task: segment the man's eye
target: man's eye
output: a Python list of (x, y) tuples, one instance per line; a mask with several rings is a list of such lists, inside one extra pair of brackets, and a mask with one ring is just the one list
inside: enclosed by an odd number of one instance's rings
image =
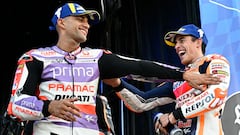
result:
[(182, 43), (186, 40), (182, 39), (178, 42)]

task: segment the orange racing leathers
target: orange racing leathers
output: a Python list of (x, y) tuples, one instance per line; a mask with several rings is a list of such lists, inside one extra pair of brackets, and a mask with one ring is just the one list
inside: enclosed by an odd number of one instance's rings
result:
[[(175, 98), (176, 106), (172, 111), (176, 119), (178, 119), (177, 126), (182, 129), (185, 135), (204, 135), (208, 134), (215, 135), (224, 135), (222, 128), (220, 117), (222, 108), (226, 99), (229, 85), (230, 83), (230, 67), (227, 59), (220, 55), (214, 54), (205, 56), (199, 59), (188, 67), (195, 72), (202, 73), (213, 74), (216, 76), (221, 78), (222, 82), (217, 85), (202, 86), (206, 88), (204, 92), (191, 87), (186, 81), (182, 81), (170, 82), (164, 83), (160, 86), (146, 92), (140, 91), (135, 87), (128, 84), (122, 80), (122, 85), (123, 89), (119, 90), (117, 94), (124, 102), (127, 107), (131, 110), (138, 113), (152, 109), (155, 107), (160, 106), (173, 102), (174, 97)], [(154, 119), (157, 119), (158, 114), (156, 114)], [(136, 80), (140, 80), (138, 77)], [(157, 82), (154, 79), (153, 82)], [(150, 79), (146, 80), (149, 82)]]

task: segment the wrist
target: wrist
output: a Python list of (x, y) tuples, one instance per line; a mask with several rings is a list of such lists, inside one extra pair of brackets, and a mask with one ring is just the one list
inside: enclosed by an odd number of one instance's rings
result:
[(182, 108), (177, 108), (176, 110), (172, 112), (173, 117), (177, 120), (179, 119), (183, 121), (186, 121), (186, 119), (183, 115), (181, 109)]
[(183, 80), (189, 81), (187, 80), (189, 80), (189, 74), (186, 70), (184, 73), (183, 71)]
[(52, 114), (49, 112), (49, 105), (51, 101), (49, 100), (43, 100), (43, 104), (44, 102), (42, 112), (45, 118), (46, 117), (50, 115)]

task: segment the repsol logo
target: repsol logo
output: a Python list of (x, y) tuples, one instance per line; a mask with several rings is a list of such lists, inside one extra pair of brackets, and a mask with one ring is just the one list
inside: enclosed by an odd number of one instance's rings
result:
[(62, 76), (72, 76), (87, 77), (92, 77), (94, 75), (94, 71), (93, 67), (72, 67), (72, 70), (71, 67), (53, 67), (55, 68), (51, 68), (50, 71), (52, 71), (53, 78), (56, 78)]
[(64, 99), (74, 98), (77, 97), (79, 101), (84, 102), (89, 102), (90, 100), (90, 96), (86, 95), (76, 95), (78, 96), (72, 95), (56, 95), (55, 98), (55, 100), (59, 100)]
[(202, 107), (207, 103), (211, 102), (214, 98), (214, 96), (215, 95), (211, 94), (209, 95), (208, 95), (200, 100), (194, 104), (186, 108), (185, 111), (186, 113), (190, 113), (195, 110), (196, 110), (201, 107)]

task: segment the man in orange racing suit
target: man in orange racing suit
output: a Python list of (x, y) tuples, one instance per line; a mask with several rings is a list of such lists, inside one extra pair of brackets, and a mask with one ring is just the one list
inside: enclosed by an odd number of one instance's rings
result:
[[(180, 58), (182, 64), (186, 65), (186, 70), (191, 70), (201, 74), (205, 73), (209, 74), (213, 74), (218, 77), (223, 81), (217, 85), (201, 85), (206, 90), (202, 91), (191, 87), (186, 81), (166, 82), (151, 90), (144, 92), (139, 90), (135, 87), (127, 83), (121, 79), (121, 87), (118, 87), (117, 95), (122, 99), (127, 107), (131, 110), (138, 113), (150, 110), (158, 106), (161, 106), (169, 103), (176, 102), (175, 109), (168, 113), (163, 114), (161, 113), (156, 114), (154, 118), (156, 133), (160, 130), (162, 134), (168, 134), (167, 127), (170, 125), (177, 125), (178, 128), (182, 129), (184, 135), (204, 135), (208, 134), (215, 135), (224, 135), (220, 118), (221, 111), (227, 96), (228, 89), (230, 82), (230, 66), (228, 60), (224, 57), (218, 54), (204, 55), (207, 39), (203, 30), (192, 24), (181, 27), (178, 31), (173, 31), (166, 34), (165, 39), (166, 43), (169, 45), (175, 46), (176, 51)], [(137, 76), (132, 76), (133, 79), (140, 80), (144, 80), (144, 78), (136, 78)], [(153, 78), (148, 78), (148, 82)], [(152, 82), (156, 82), (158, 80), (152, 80)]]

